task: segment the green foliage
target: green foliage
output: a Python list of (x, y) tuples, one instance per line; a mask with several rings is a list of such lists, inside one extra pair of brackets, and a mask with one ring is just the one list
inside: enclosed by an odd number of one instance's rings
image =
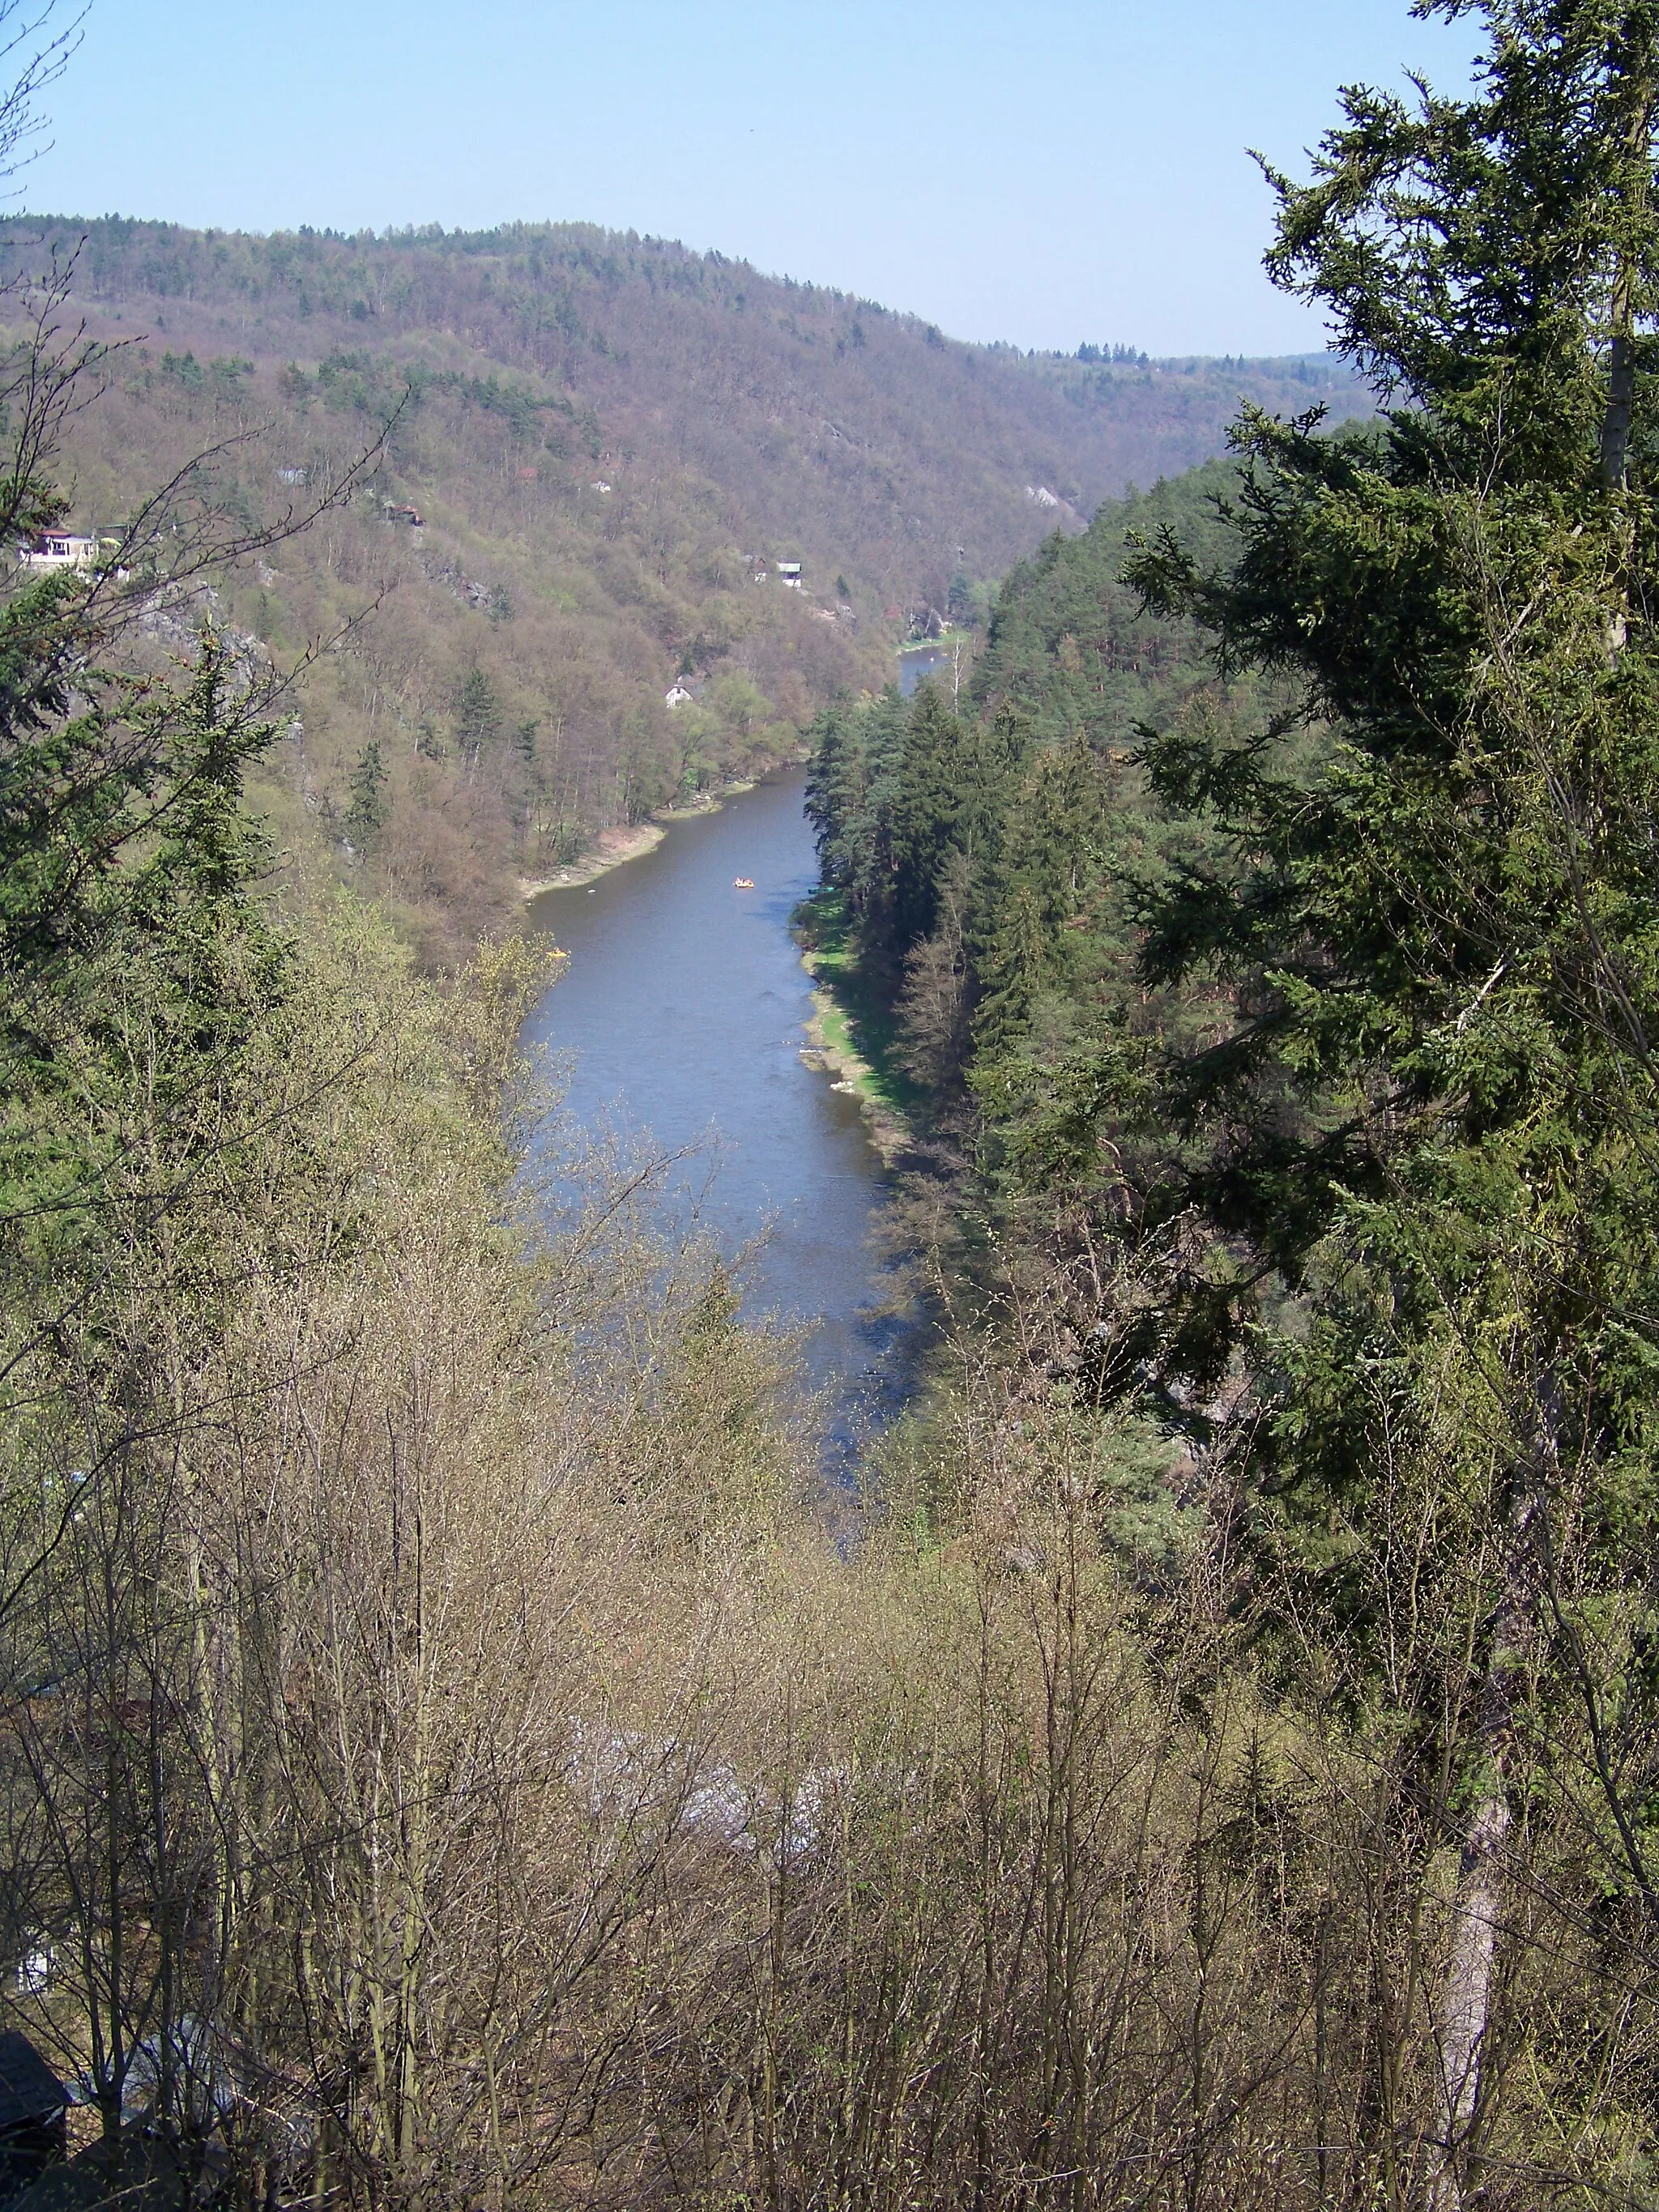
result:
[[(963, 865), (960, 987), (973, 1006), (964, 1077), (977, 1106), (977, 1174), (1006, 1220), (1054, 1219), (1057, 1192), (1102, 1234), (1183, 1255), (1163, 1279), (1156, 1329), (1123, 1380), (1202, 1437), (1216, 1392), (1247, 1387), (1263, 1419), (1249, 1449), (1262, 1522), (1322, 1573), (1334, 1619), (1348, 1601), (1332, 1560), (1331, 1515), (1370, 1516), (1384, 1449), (1435, 1451), (1530, 1528), (1540, 1486), (1570, 1481), (1600, 1575), (1626, 1583), (1626, 1547), (1658, 1497), (1652, 1313), (1659, 1310), (1659, 1115), (1650, 1042), (1659, 1024), (1659, 908), (1650, 851), (1658, 799), (1658, 415), (1650, 322), (1659, 299), (1659, 234), (1649, 188), (1659, 21), (1587, 4), (1499, 22), (1478, 91), (1461, 102), (1354, 93), (1306, 188), (1283, 181), (1276, 274), (1329, 308), (1351, 353), (1399, 402), (1376, 424), (1333, 434), (1316, 409), (1286, 420), (1246, 408), (1236, 460), (1101, 514), (1085, 539), (1047, 548), (1004, 586), (975, 690), (1019, 736), (1000, 773), (933, 702), (824, 718), (812, 785), (826, 878), (848, 890), (870, 957), (895, 977), (936, 923), (946, 855)], [(1466, 1412), (1461, 1432), (1430, 1413), (1451, 1394)], [(1536, 1597), (1539, 1563), (1503, 1567)]]
[[(1042, 451), (1073, 509), (1218, 450), (1236, 392), (1359, 404), (1352, 378), (1300, 364), (1092, 364), (996, 348), (933, 345), (914, 319), (662, 243), (568, 226), (513, 226), (491, 233), (250, 238), (113, 219), (76, 225), (76, 295), (105, 331), (166, 327), (166, 341), (123, 350), (104, 404), (64, 425), (81, 523), (106, 526), (221, 438), (248, 435), (218, 493), (252, 528), (266, 508), (301, 510), (340, 457), (386, 434), (383, 464), (357, 506), (287, 552), (280, 573), (228, 578), (228, 618), (290, 659), (302, 641), (351, 628), (362, 647), (299, 674), (306, 763), (281, 750), (257, 782), (283, 848), (314, 871), (339, 865), (313, 793), (344, 787), (371, 736), (383, 745), (389, 817), (374, 850), (373, 880), (428, 955), (449, 958), (514, 913), (520, 878), (544, 874), (567, 824), (592, 833), (788, 755), (805, 723), (836, 692), (878, 691), (892, 669), (884, 605), (951, 607), (963, 624), (985, 619), (988, 579), (1037, 546), (1057, 513), (1028, 495), (1033, 451)], [(495, 686), (507, 727), (534, 717), (549, 735), (534, 765), (500, 746), (440, 757), (422, 731), (447, 727), (457, 689), (474, 665)], [(706, 678), (702, 726), (672, 729), (663, 701), (677, 671)], [(0, 278), (38, 257), (39, 222), (0, 222)], [(755, 582), (755, 566), (786, 550), (805, 562), (803, 592)], [(832, 620), (829, 579), (858, 621)], [(221, 352), (232, 318), (246, 355)], [(706, 404), (711, 378), (730, 404)], [(450, 357), (464, 329), (472, 357)]]
[[(1474, 94), (1460, 101), (1351, 92), (1307, 187), (1281, 179), (1277, 276), (1320, 304), (1394, 406), (1364, 428), (1243, 410), (1232, 463), (1111, 515), (1010, 577), (975, 688), (1020, 734), (1001, 778), (927, 706), (893, 729), (865, 714), (821, 723), (813, 791), (827, 878), (845, 886), (904, 1018), (970, 1040), (932, 1073), (940, 1126), (969, 1098), (973, 1152), (956, 1204), (989, 1215), (1022, 1282), (1039, 1263), (1080, 1349), (1066, 1371), (1089, 1401), (1132, 1401), (1205, 1449), (1227, 1438), (1258, 1617), (1291, 1691), (1311, 1665), (1397, 1731), (1401, 1768), (1458, 1852), (1477, 1913), (1486, 1830), (1516, 1818), (1522, 1753), (1575, 1709), (1592, 1730), (1595, 1884), (1656, 1911), (1652, 1550), (1659, 1497), (1659, 889), (1652, 861), (1659, 808), (1659, 222), (1653, 190), (1659, 14), (1585, 3), (1529, 13), (1488, 9), (1492, 40)], [(1482, 2037), (1496, 1999), (1489, 1964), (1455, 1949), (1446, 1997)], [(1474, 2089), (1450, 2104), (1450, 2157), (1473, 2160)], [(906, 854), (932, 872), (933, 909), (896, 892)]]
[(57, 579), (9, 602), (0, 622), (9, 632), (8, 695), (0, 715), (0, 1072), (6, 1103), (0, 1137), (0, 1240), (4, 1266), (58, 1271), (59, 1289), (106, 1209), (164, 1212), (212, 1137), (213, 1101), (283, 988), (287, 951), (251, 896), (269, 852), (241, 805), (242, 778), (274, 738), (230, 680), (222, 641), (204, 631), (194, 670), (176, 687), (78, 668), (73, 703), (57, 672), (91, 639), (82, 620), (85, 586)]
[(388, 811), (386, 792), (386, 771), (378, 739), (371, 739), (359, 757), (351, 781), (351, 801), (344, 819), (348, 836), (361, 851), (385, 824)]
[(903, 1007), (912, 1050), (947, 1093), (969, 1084), (993, 1139), (985, 1158), (1010, 1159), (1020, 1148), (1018, 1131), (1003, 1126), (1030, 1090), (1013, 1064), (1067, 1054), (1130, 1006), (1143, 1029), (1171, 1010), (1150, 1006), (1131, 969), (1139, 900), (1168, 871), (1214, 844), (1186, 813), (1168, 811), (1151, 793), (1127, 740), (1145, 718), (1187, 729), (1209, 714), (1237, 712), (1255, 694), (1249, 683), (1219, 686), (1197, 629), (1148, 616), (1117, 575), (1136, 531), (1169, 524), (1177, 541), (1213, 552), (1232, 532), (1216, 505), (1237, 477), (1219, 464), (1102, 510), (1085, 536), (1051, 538), (1035, 562), (1017, 566), (1000, 590), (972, 690), (978, 714), (953, 714), (932, 684), (921, 687), (908, 708), (892, 694), (875, 706), (833, 708), (815, 723), (808, 795), (825, 882), (842, 890), (857, 925), (861, 960)]
[(1128, 547), (1136, 538), (1167, 531), (1206, 565), (1225, 559), (1233, 537), (1221, 505), (1238, 486), (1237, 465), (1218, 459), (1139, 494), (1103, 504), (1084, 536), (1050, 538), (1034, 558), (1016, 565), (1003, 582), (993, 612), (987, 646), (974, 669), (974, 699), (985, 708), (1014, 708), (1041, 744), (1060, 742), (1081, 731), (1101, 753), (1132, 744), (1138, 726), (1170, 697), (1213, 678), (1208, 647), (1196, 623), (1152, 616), (1122, 573)]
[[(1214, 633), (1225, 664), (1292, 680), (1302, 718), (1328, 720), (1341, 742), (1313, 787), (1274, 768), (1271, 734), (1166, 733), (1147, 752), (1159, 793), (1210, 816), (1243, 868), (1191, 871), (1151, 915), (1143, 967), (1153, 982), (1221, 984), (1237, 1012), (1224, 1036), (1168, 1069), (1164, 1110), (1200, 1143), (1180, 1189), (1291, 1284), (1322, 1292), (1337, 1248), (1386, 1273), (1394, 1328), (1415, 1336), (1455, 1326), (1476, 1347), (1523, 1459), (1546, 1426), (1553, 1449), (1618, 1463), (1650, 1422), (1649, 1376), (1608, 1333), (1651, 1306), (1659, 1252), (1644, 1156), (1653, 1108), (1644, 1046), (1659, 987), (1651, 868), (1642, 855), (1656, 797), (1649, 568), (1656, 516), (1644, 374), (1625, 447), (1608, 361), (1646, 315), (1656, 241), (1617, 189), (1655, 28), (1632, 17), (1620, 47), (1595, 7), (1576, 7), (1502, 42), (1473, 101), (1352, 100), (1308, 188), (1281, 184), (1280, 276), (1331, 305), (1352, 352), (1408, 402), (1372, 433), (1330, 440), (1312, 422), (1244, 417), (1237, 556), (1218, 567), (1159, 536), (1132, 567), (1149, 605)], [(1370, 1324), (1346, 1292), (1328, 1308), (1328, 1357), (1350, 1361)], [(1444, 232), (1417, 221), (1425, 201), (1458, 211)]]
[(500, 736), (503, 720), (501, 704), (496, 690), (487, 673), (476, 665), (468, 671), (457, 692), (454, 713), (456, 734), (460, 750), (468, 765), (475, 767), (483, 750)]

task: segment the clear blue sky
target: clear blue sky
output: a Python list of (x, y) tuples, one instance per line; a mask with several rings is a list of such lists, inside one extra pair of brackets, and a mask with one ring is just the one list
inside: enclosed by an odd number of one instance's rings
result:
[(1406, 0), (919, 0), (905, 7), (839, 0), (94, 0), (82, 48), (48, 99), (56, 144), (22, 179), (27, 208), (59, 214), (128, 213), (226, 228), (483, 226), (505, 219), (578, 219), (678, 239), (925, 314), (957, 336), (1043, 348), (1116, 340), (1157, 352), (1297, 351), (1323, 342), (1318, 323), (1260, 275), (1270, 203), (1244, 149), (1252, 144), (1288, 168), (1334, 118), (1335, 87), (1354, 80), (1399, 86), (1407, 64), (1449, 88), (1465, 81), (1472, 30), (1411, 21)]

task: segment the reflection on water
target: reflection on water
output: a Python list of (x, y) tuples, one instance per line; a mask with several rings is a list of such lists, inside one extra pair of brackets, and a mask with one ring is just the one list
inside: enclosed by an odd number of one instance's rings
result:
[(803, 772), (793, 769), (730, 801), (720, 812), (675, 824), (658, 849), (599, 878), (592, 887), (544, 893), (531, 915), (571, 955), (567, 970), (530, 1019), (527, 1040), (577, 1055), (565, 1106), (586, 1124), (647, 1132), (662, 1153), (696, 1146), (702, 1153), (678, 1170), (674, 1201), (688, 1210), (704, 1193), (713, 1140), (717, 1172), (701, 1212), (731, 1251), (769, 1224), (769, 1237), (746, 1285), (745, 1310), (814, 1323), (805, 1357), (813, 1382), (833, 1385), (848, 1421), (862, 1400), (890, 1398), (896, 1388), (901, 1322), (871, 1317), (872, 1263), (867, 1232), (882, 1200), (881, 1164), (867, 1142), (856, 1104), (799, 1059), (811, 989), (787, 927), (791, 910), (817, 880), (811, 836), (802, 811)]

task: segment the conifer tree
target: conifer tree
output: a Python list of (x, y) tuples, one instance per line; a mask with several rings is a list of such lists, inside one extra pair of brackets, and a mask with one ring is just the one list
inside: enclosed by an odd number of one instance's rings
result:
[(468, 768), (475, 767), (484, 748), (500, 735), (502, 726), (502, 711), (496, 689), (486, 672), (476, 665), (468, 672), (457, 694), (455, 716), (457, 736)]
[[(1659, 884), (1651, 861), (1658, 799), (1659, 399), (1653, 182), (1659, 9), (1597, 0), (1514, 8), (1484, 0), (1490, 41), (1470, 99), (1349, 92), (1307, 186), (1273, 176), (1280, 206), (1273, 274), (1332, 315), (1340, 345), (1392, 403), (1374, 430), (1340, 436), (1246, 414), (1237, 561), (1206, 570), (1168, 538), (1141, 551), (1133, 574), (1152, 606), (1206, 625), (1227, 670), (1257, 669), (1296, 685), (1297, 712), (1247, 735), (1185, 731), (1146, 743), (1163, 797), (1209, 814), (1237, 855), (1235, 869), (1193, 867), (1150, 915), (1148, 982), (1222, 985), (1235, 1013), (1226, 1034), (1164, 1069), (1157, 1112), (1190, 1146), (1150, 1202), (1154, 1219), (1197, 1205), (1218, 1232), (1212, 1265), (1188, 1302), (1188, 1371), (1210, 1380), (1243, 1342), (1274, 1419), (1256, 1474), (1334, 1635), (1370, 1635), (1322, 1529), (1369, 1513), (1382, 1404), (1448, 1461), (1448, 1481), (1483, 1488), (1493, 1542), (1438, 1569), (1468, 1578), (1474, 1655), (1457, 1704), (1427, 1723), (1452, 1764), (1460, 1871), (1438, 2023), (1446, 2108), (1438, 2206), (1472, 2200), (1497, 2076), (1486, 2046), (1522, 1757), (1549, 1672), (1564, 1673), (1589, 1714), (1606, 1810), (1604, 1880), (1652, 1908), (1659, 1892), (1643, 1825), (1654, 1774), (1652, 1717), (1636, 1726), (1629, 1654), (1649, 1632), (1642, 1590), (1659, 1434), (1659, 1094), (1650, 1044), (1659, 1021)], [(1308, 1320), (1293, 1336), (1261, 1330), (1258, 1286), (1276, 1282), (1301, 1296)], [(1295, 773), (1285, 749), (1297, 722), (1331, 733), (1323, 769)], [(1565, 1596), (1568, 1535), (1583, 1544), (1597, 1633)], [(1465, 1411), (1455, 1438), (1436, 1428), (1430, 1401), (1452, 1390)]]
[(908, 708), (890, 685), (878, 700), (856, 708), (843, 702), (825, 710), (810, 732), (814, 750), (807, 782), (806, 811), (814, 825), (824, 881), (842, 892), (864, 944), (882, 957), (888, 948), (895, 866), (894, 815), (901, 764), (908, 726)]
[(1080, 738), (1037, 754), (1026, 776), (1005, 791), (998, 836), (984, 863), (975, 908), (975, 967), (981, 998), (974, 1033), (982, 1072), (1024, 1042), (1037, 1002), (1044, 994), (1063, 989), (1073, 979), (1103, 857), (1105, 814), (1099, 769), (1087, 742)]
[(858, 708), (839, 701), (821, 712), (807, 732), (811, 757), (806, 779), (805, 808), (814, 830), (823, 883), (847, 893), (857, 906), (861, 901), (860, 845), (867, 829), (868, 769), (864, 742), (865, 717)]
[(891, 949), (901, 955), (931, 931), (936, 915), (938, 874), (949, 849), (958, 848), (965, 791), (964, 754), (969, 736), (934, 684), (923, 684), (912, 702), (898, 766), (896, 802), (892, 810), (893, 875), (891, 895)]
[(345, 817), (345, 828), (361, 852), (384, 824), (389, 810), (385, 793), (386, 774), (379, 741), (372, 738), (362, 750), (351, 777), (351, 803)]

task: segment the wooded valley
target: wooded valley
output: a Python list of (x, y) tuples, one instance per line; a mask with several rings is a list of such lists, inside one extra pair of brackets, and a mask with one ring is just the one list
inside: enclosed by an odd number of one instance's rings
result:
[[(982, 621), (993, 586), (1012, 561), (1137, 475), (1149, 480), (1217, 450), (1241, 392), (1274, 404), (1370, 404), (1350, 373), (1327, 362), (1097, 363), (956, 344), (908, 316), (665, 244), (574, 226), (400, 238), (244, 238), (113, 219), (84, 222), (0, 222), (0, 276), (62, 265), (64, 322), (114, 348), (94, 370), (104, 396), (64, 423), (63, 467), (74, 527), (118, 532), (158, 485), (216, 447), (200, 489), (245, 527), (296, 511), (356, 459), (368, 459), (323, 526), (216, 578), (220, 616), (290, 673), (317, 640), (340, 643), (295, 682), (292, 733), (257, 771), (257, 796), (282, 849), (373, 893), (432, 959), (455, 958), (483, 931), (511, 925), (524, 880), (543, 880), (608, 825), (636, 822), (793, 751), (803, 724), (838, 690), (881, 690), (914, 616)], [(800, 589), (786, 588), (777, 562), (800, 563)]]
[[(1278, 177), (1273, 276), (1329, 313), (1341, 374), (1262, 368), (1218, 456), (1218, 371), (971, 349), (861, 303), (599, 233), (253, 240), (107, 222), (58, 270), (9, 224), (0, 543), (39, 547), (0, 598), (0, 1777), (4, 2021), (77, 2102), (14, 2105), (0, 2179), (16, 2212), (659, 2207), (1218, 2212), (1525, 2212), (1659, 2203), (1659, 1595), (1654, 1572), (1659, 1441), (1659, 13), (1621, 0), (1487, 5), (1487, 59), (1467, 97), (1349, 92), (1305, 183)], [(889, 1221), (933, 1333), (911, 1404), (831, 1491), (794, 1340), (742, 1322), (725, 1254), (659, 1210), (659, 1161), (570, 1125), (519, 1040), (560, 956), (510, 926), (509, 886), (600, 827), (757, 763), (805, 732), (823, 880), (799, 926), (837, 954), (862, 1044), (904, 1100), (912, 1133)], [(905, 605), (951, 595), (949, 545), (984, 634), (962, 691), (885, 685)], [(753, 585), (759, 560), (801, 560), (812, 589)], [(1057, 534), (1027, 482), (1095, 514)]]

